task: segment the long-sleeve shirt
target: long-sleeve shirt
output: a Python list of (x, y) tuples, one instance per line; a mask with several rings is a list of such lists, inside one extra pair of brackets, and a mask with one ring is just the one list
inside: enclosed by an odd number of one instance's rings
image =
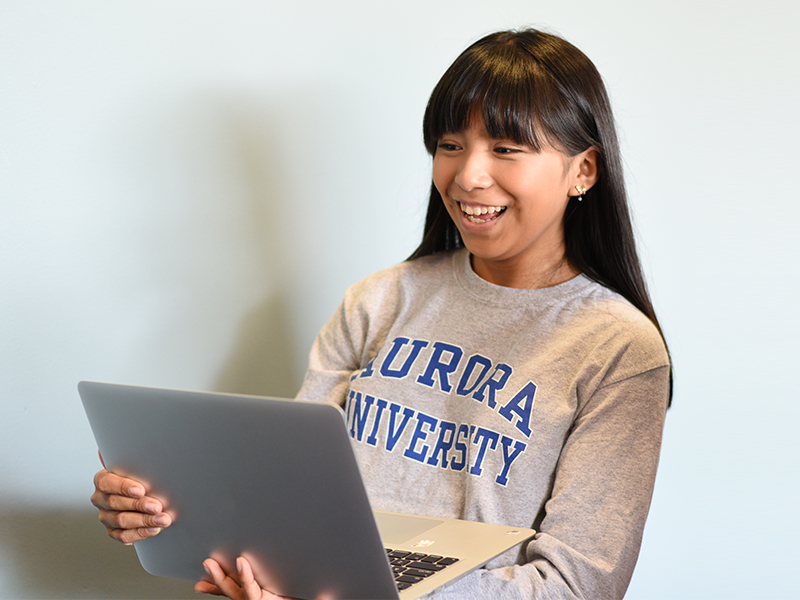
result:
[(372, 504), (376, 508), (415, 514), (456, 518), (535, 528), (535, 538), (438, 593), (436, 598), (622, 598), (629, 583), (638, 554), (655, 478), (668, 394), (669, 361), (661, 336), (650, 320), (621, 296), (581, 275), (559, 285), (541, 289), (513, 289), (490, 284), (472, 272), (468, 251), (458, 250), (409, 261), (377, 273), (348, 288), (344, 300), (315, 340), (300, 398), (339, 403), (346, 408), (347, 423)]

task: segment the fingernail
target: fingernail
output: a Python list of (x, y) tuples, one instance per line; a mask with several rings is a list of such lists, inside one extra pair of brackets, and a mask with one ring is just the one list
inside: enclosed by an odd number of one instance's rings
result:
[(166, 514), (162, 513), (154, 517), (154, 521), (156, 525), (164, 527), (170, 525), (170, 517)]
[(146, 533), (149, 535), (156, 535), (161, 532), (162, 529), (157, 527), (150, 527), (145, 529)]
[(139, 497), (144, 495), (145, 492), (144, 488), (138, 485), (134, 485), (129, 488), (129, 494), (135, 497)]
[(212, 575), (210, 570), (204, 561), (203, 565), (204, 569), (209, 576), (213, 576)]
[(155, 514), (159, 511), (159, 507), (155, 501), (147, 501), (144, 506), (145, 513), (146, 512)]
[(243, 569), (242, 560), (242, 559), (240, 556), (236, 561), (236, 565), (237, 571), (241, 574)]

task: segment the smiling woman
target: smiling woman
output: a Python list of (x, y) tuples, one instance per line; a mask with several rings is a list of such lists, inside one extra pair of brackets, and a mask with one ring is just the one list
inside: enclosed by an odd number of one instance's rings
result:
[[(562, 214), (564, 257), (572, 268), (623, 296), (641, 311), (660, 329), (642, 272), (633, 234), (613, 113), (602, 78), (593, 63), (578, 49), (559, 37), (530, 30), (526, 32), (501, 32), (484, 37), (462, 53), (445, 73), (433, 91), (426, 109), (423, 125), (425, 146), (434, 159), (434, 164), (445, 136), (473, 131), (495, 143), (495, 152), (507, 154), (522, 149), (539, 153), (558, 152), (563, 160), (563, 174), (566, 179), (571, 170), (576, 167), (587, 183), (572, 182), (566, 195), (559, 199), (568, 201)], [(450, 219), (441, 191), (434, 176), (422, 242), (411, 258), (465, 245), (456, 219)], [(534, 273), (521, 280), (539, 281)], [(539, 263), (538, 267), (548, 274), (545, 263)]]
[[(537, 529), (535, 538), (439, 592), (442, 598), (622, 598), (632, 575), (653, 488), (671, 379), (670, 361), (643, 280), (634, 247), (611, 112), (603, 83), (589, 59), (564, 40), (535, 30), (494, 33), (471, 46), (450, 67), (432, 93), (424, 120), (425, 145), (433, 157), (433, 180), (423, 240), (410, 259), (353, 285), (312, 346), (301, 398), (345, 407), (349, 429), (372, 507), (389, 511), (481, 521)], [(95, 501), (112, 536), (125, 542), (152, 536), (161, 510), (137, 483), (103, 471), (97, 475)], [(208, 561), (209, 580), (198, 583), (197, 591), (251, 598), (272, 597), (252, 577), (245, 559), (233, 574)]]
[(433, 166), (434, 184), (464, 243), (472, 254), (472, 265), (476, 273), (487, 281), (508, 287), (533, 289), (555, 285), (573, 277), (579, 273), (565, 258), (563, 217), (569, 200), (579, 188), (591, 188), (597, 179), (597, 151), (591, 147), (575, 157), (567, 157), (560, 151), (547, 146), (539, 150), (510, 139), (491, 138), (482, 123), (474, 119), (464, 131), (443, 134), (434, 155)]

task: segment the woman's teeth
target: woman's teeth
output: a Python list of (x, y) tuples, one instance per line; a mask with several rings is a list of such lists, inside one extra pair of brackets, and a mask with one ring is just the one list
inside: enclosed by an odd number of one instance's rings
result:
[[(459, 203), (460, 208), (468, 220), (474, 223), (485, 223), (498, 217), (506, 208), (505, 206), (470, 206), (460, 202)], [(492, 215), (487, 218), (479, 218), (483, 215)]]

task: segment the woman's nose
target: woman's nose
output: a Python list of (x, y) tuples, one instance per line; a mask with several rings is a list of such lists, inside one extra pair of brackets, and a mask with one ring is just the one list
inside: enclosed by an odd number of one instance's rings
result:
[(486, 160), (482, 153), (470, 152), (464, 154), (455, 177), (455, 183), (462, 189), (468, 192), (477, 189), (485, 188), (491, 186), (491, 178)]

